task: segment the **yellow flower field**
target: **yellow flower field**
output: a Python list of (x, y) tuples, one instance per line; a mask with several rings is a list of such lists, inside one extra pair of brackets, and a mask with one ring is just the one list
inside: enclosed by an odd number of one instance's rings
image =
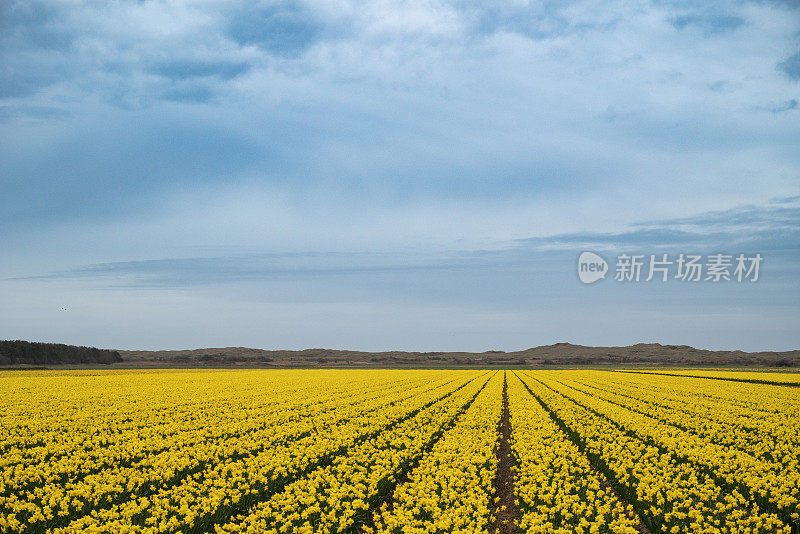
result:
[[(687, 369), (638, 372), (615, 370), (245, 370), (29, 371), (0, 373), (0, 532), (41, 533), (120, 532), (253, 533), (334, 532), (349, 533), (518, 532), (541, 533), (798, 533), (800, 522), (800, 410), (800, 375), (788, 373)], [(499, 491), (501, 466), (511, 466), (513, 493)], [(510, 444), (510, 454), (501, 453), (500, 440)]]

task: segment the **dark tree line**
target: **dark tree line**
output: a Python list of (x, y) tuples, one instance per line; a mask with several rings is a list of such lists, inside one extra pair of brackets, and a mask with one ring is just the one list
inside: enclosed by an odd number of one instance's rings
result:
[(59, 364), (108, 364), (122, 361), (120, 354), (115, 351), (90, 347), (48, 343), (30, 342), (19, 340), (4, 341), (0, 339), (0, 365), (8, 365), (27, 364), (36, 365)]

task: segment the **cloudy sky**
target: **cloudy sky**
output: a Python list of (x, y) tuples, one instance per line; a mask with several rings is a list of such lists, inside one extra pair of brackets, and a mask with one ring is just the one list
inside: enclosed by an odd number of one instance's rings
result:
[[(800, 349), (800, 6), (795, 0), (523, 1), (183, 1), (9, 0), (0, 5), (0, 337), (122, 348), (182, 348), (241, 345), (258, 347), (452, 350), (518, 349), (561, 341), (613, 346), (644, 341), (754, 350)], [(620, 254), (762, 255), (758, 281), (684, 281), (616, 282), (613, 270)], [(577, 258), (581, 250), (594, 250), (609, 262), (610, 275), (590, 286), (578, 281)]]

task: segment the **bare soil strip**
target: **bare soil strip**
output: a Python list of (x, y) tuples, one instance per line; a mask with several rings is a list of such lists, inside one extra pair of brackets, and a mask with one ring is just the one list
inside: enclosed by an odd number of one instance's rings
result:
[(511, 425), (507, 391), (507, 379), (504, 371), (503, 402), (503, 411), (499, 426), (500, 435), (496, 446), (495, 453), (498, 460), (497, 472), (493, 482), (494, 493), (491, 503), (492, 515), (496, 518), (490, 528), (490, 532), (497, 534), (517, 534), (519, 530), (517, 523), (519, 512), (515, 500), (514, 458), (512, 454), (510, 441)]
[(634, 528), (641, 534), (653, 534), (643, 521), (640, 515), (635, 512), (635, 506), (623, 497), (619, 487), (611, 483), (610, 478), (605, 474), (610, 471), (603, 465), (599, 458), (587, 453), (585, 445), (578, 439), (576, 434), (555, 413), (543, 400), (530, 389), (523, 379), (523, 384), (528, 391), (541, 405), (551, 418), (561, 430), (564, 439), (569, 440), (586, 458), (593, 472), (600, 482), (601, 487), (609, 489), (616, 499), (620, 502), (629, 518), (637, 522)]

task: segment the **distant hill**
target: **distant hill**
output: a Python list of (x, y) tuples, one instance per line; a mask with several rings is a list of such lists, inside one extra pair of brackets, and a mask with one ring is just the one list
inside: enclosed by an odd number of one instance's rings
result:
[(290, 350), (270, 350), (236, 347), (167, 351), (120, 351), (58, 344), (16, 341), (0, 341), (0, 366), (39, 365), (78, 365), (115, 364), (119, 366), (152, 367), (552, 367), (582, 365), (630, 365), (721, 366), (740, 367), (755, 366), (778, 367), (800, 367), (800, 350), (776, 352), (711, 351), (683, 345), (639, 344), (620, 347), (596, 347), (559, 343), (510, 352), (496, 350), (478, 353), (464, 352), (410, 352), (400, 351), (370, 352), (317, 348), (294, 351)]
[(480, 353), (462, 352), (405, 352), (401, 351), (369, 352), (316, 348), (296, 351), (284, 350), (269, 350), (235, 347), (171, 351), (118, 351), (126, 364), (150, 366), (252, 366), (298, 367), (313, 366), (338, 367), (372, 367), (527, 366), (604, 365), (622, 364), (629, 365), (736, 366), (800, 367), (800, 350), (772, 352), (715, 351), (699, 349), (684, 345), (639, 344), (621, 347), (594, 347), (559, 343), (512, 352), (490, 351)]
[(47, 343), (32, 342), (17, 340), (4, 341), (0, 339), (0, 365), (49, 365), (72, 364), (104, 364), (119, 363), (123, 361), (119, 353), (120, 352), (89, 347)]
[(788, 367), (800, 366), (800, 350), (778, 352), (768, 351), (764, 352), (718, 351), (699, 349), (685, 345), (664, 345), (657, 343), (641, 343), (629, 346), (617, 347), (596, 347), (575, 345), (568, 343), (556, 343), (556, 344), (536, 347), (517, 352), (511, 353), (527, 360), (536, 361), (541, 364), (652, 364), (721, 366), (755, 366)]

